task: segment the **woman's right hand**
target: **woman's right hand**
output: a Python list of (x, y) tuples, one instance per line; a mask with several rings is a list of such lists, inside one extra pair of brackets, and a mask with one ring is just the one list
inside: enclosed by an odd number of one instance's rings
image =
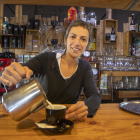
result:
[(7, 66), (3, 72), (1, 78), (0, 76), (0, 81), (1, 81), (3, 85), (11, 86), (15, 85), (25, 77), (29, 80), (31, 75), (33, 75), (33, 71), (31, 70), (26, 66), (22, 66), (18, 63), (16, 62), (12, 62), (11, 65)]

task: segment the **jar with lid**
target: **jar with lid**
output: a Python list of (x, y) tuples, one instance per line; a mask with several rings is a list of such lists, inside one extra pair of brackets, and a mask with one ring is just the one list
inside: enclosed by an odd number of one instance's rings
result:
[(96, 12), (89, 12), (87, 16), (86, 17), (86, 21), (93, 27), (95, 27), (97, 22), (97, 17), (95, 13)]
[(97, 62), (97, 59), (96, 52), (91, 52), (90, 57), (90, 62)]
[(83, 56), (82, 54), (82, 59), (88, 61), (89, 63), (90, 59), (90, 52), (88, 51), (84, 51)]

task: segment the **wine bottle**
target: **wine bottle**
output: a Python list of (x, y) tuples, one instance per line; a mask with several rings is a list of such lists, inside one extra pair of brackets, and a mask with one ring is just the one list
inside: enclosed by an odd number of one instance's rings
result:
[(130, 31), (136, 31), (135, 19), (134, 14), (133, 12), (132, 16), (132, 20), (130, 26)]
[(112, 29), (110, 37), (110, 42), (116, 42), (116, 37), (114, 29), (114, 25), (112, 25)]

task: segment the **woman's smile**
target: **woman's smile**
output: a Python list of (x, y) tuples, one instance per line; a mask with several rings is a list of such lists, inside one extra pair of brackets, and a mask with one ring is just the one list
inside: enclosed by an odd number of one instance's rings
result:
[(71, 47), (74, 53), (78, 53), (81, 49), (75, 47)]

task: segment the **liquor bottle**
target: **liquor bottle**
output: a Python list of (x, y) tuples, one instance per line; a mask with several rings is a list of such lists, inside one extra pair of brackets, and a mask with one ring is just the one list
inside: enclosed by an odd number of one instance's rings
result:
[(136, 31), (135, 19), (134, 14), (133, 12), (132, 16), (132, 20), (130, 26), (130, 31)]
[(131, 56), (135, 56), (136, 54), (136, 47), (135, 38), (134, 36), (132, 40), (131, 51)]
[(2, 34), (8, 34), (8, 28), (7, 30), (8, 26), (9, 22), (8, 23), (8, 18), (6, 17), (4, 17), (3, 20), (4, 21), (2, 27)]
[(114, 25), (112, 25), (112, 29), (110, 37), (110, 42), (116, 42), (116, 37), (114, 29)]

